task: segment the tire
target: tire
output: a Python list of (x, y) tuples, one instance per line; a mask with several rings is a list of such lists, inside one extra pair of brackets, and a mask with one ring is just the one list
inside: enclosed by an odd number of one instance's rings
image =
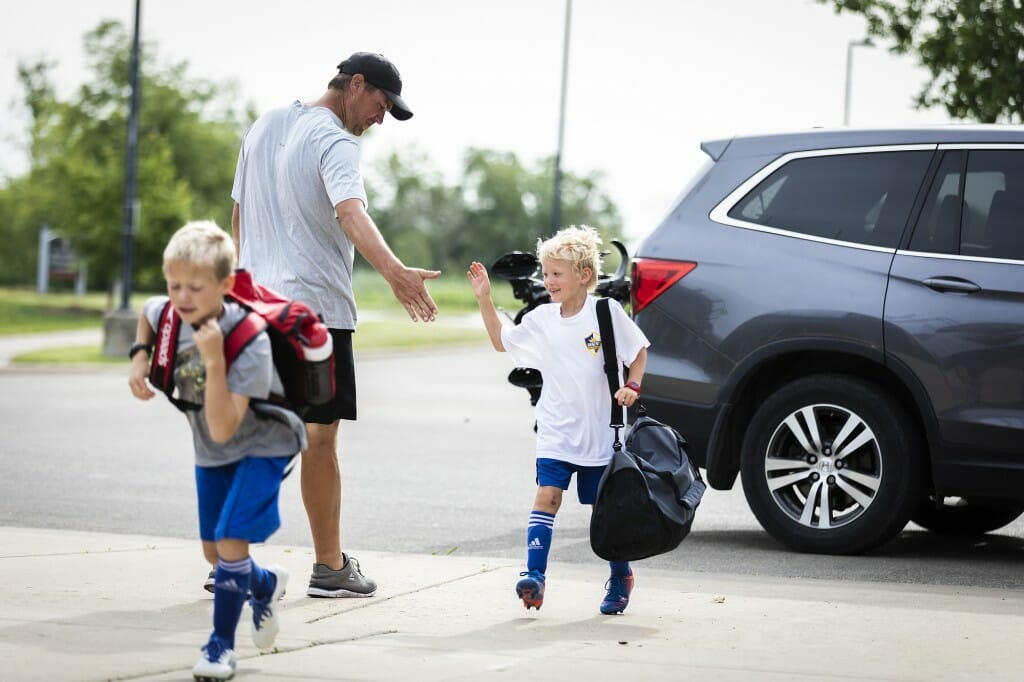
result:
[(979, 536), (1007, 525), (1024, 513), (1024, 509), (997, 507), (975, 504), (961, 498), (946, 498), (941, 508), (936, 508), (934, 495), (925, 495), (910, 519), (927, 530), (944, 535), (967, 537)]
[(903, 408), (881, 388), (869, 382), (846, 375), (815, 375), (791, 382), (768, 397), (754, 415), (742, 444), (741, 464), (742, 484), (749, 506), (764, 529), (778, 541), (797, 551), (832, 554), (862, 553), (892, 538), (906, 525), (921, 497), (922, 456), (921, 435)]

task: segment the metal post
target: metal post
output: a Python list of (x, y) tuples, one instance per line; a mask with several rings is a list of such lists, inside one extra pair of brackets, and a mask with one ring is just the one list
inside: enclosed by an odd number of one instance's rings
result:
[(50, 243), (53, 235), (48, 225), (43, 225), (39, 234), (38, 250), (37, 273), (37, 293), (45, 295), (48, 291), (48, 285), (50, 261)]
[(564, 30), (562, 76), (557, 147), (554, 163), (554, 182), (552, 203), (551, 230), (552, 235), (560, 229), (562, 220), (561, 193), (561, 160), (564, 138), (564, 126), (570, 37), (571, 15), (572, 0), (566, 0), (565, 23)]
[(846, 65), (845, 88), (844, 104), (843, 125), (849, 126), (852, 82), (852, 64), (853, 48), (859, 46), (872, 47), (875, 45), (869, 37), (859, 41), (849, 41), (847, 48)]
[(121, 311), (130, 311), (130, 298), (132, 287), (133, 255), (133, 242), (135, 222), (135, 206), (138, 134), (138, 119), (140, 100), (139, 65), (140, 49), (140, 22), (141, 0), (135, 0), (134, 33), (131, 54), (130, 79), (131, 87), (131, 99), (128, 123), (128, 134), (126, 152), (125, 175), (124, 210), (122, 232), (123, 255), (122, 264), (122, 274)]

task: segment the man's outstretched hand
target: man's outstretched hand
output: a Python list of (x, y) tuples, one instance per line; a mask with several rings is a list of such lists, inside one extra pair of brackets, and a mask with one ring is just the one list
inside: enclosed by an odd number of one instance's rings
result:
[(403, 305), (413, 322), (420, 320), (427, 322), (435, 320), (438, 312), (437, 306), (427, 290), (425, 284), (426, 280), (435, 279), (441, 275), (441, 271), (405, 267), (390, 283), (394, 294), (397, 300)]

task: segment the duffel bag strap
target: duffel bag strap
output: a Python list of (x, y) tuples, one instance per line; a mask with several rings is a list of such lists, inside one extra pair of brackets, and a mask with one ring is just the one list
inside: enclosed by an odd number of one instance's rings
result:
[(615, 435), (613, 446), (616, 451), (621, 450), (620, 431), (624, 426), (621, 406), (617, 406), (614, 396), (619, 388), (620, 377), (619, 373), (615, 340), (608, 299), (602, 298), (597, 301), (596, 308), (604, 360), (604, 367), (611, 397), (610, 427), (614, 430)]

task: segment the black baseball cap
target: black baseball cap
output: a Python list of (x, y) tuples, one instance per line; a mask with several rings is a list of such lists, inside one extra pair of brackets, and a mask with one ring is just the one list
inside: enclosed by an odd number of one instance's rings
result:
[(380, 54), (368, 52), (356, 52), (339, 64), (338, 68), (341, 73), (353, 75), (358, 74), (363, 74), (365, 81), (383, 91), (392, 103), (391, 114), (398, 120), (402, 121), (407, 120), (414, 115), (401, 96), (402, 82), (399, 72), (392, 62)]

